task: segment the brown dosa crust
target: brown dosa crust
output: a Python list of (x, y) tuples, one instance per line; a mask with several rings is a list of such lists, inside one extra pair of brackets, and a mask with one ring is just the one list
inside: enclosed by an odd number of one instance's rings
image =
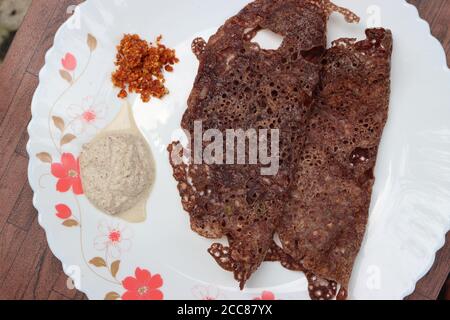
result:
[(309, 272), (321, 278), (337, 282), (341, 285), (341, 292), (338, 298), (345, 298), (355, 259), (359, 251), (366, 227), (374, 177), (373, 173), (379, 144), (388, 114), (390, 91), (390, 71), (392, 47), (392, 35), (389, 30), (379, 29), (367, 29), (366, 34), (368, 39), (358, 42), (353, 39), (342, 39), (335, 41), (332, 48), (327, 51), (323, 58), (323, 69), (321, 73), (321, 81), (314, 99), (314, 111), (308, 126), (308, 132), (305, 145), (298, 166), (295, 186), (292, 192), (292, 199), (288, 204), (277, 230), (285, 253)]
[[(347, 21), (352, 22), (360, 20), (352, 12), (332, 4), (327, 0), (257, 0), (246, 7), (237, 15), (229, 19), (207, 43), (201, 38), (193, 40), (192, 49), (200, 61), (198, 74), (188, 102), (188, 108), (182, 119), (182, 127), (190, 133), (193, 140), (194, 120), (202, 120), (203, 132), (211, 128), (223, 131), (230, 128), (246, 130), (250, 128), (265, 129), (280, 128), (280, 170), (276, 176), (260, 176), (260, 165), (198, 165), (176, 164), (171, 160), (184, 208), (190, 215), (192, 229), (201, 235), (210, 238), (219, 238), (225, 235), (229, 241), (229, 247), (214, 243), (208, 251), (224, 269), (233, 272), (242, 289), (245, 283), (266, 257), (285, 204), (289, 197), (289, 191), (297, 169), (297, 156), (302, 152), (305, 138), (305, 129), (311, 115), (313, 93), (319, 81), (320, 63), (326, 43), (326, 22), (330, 12), (337, 11), (345, 15)], [(279, 50), (264, 50), (250, 40), (261, 29), (268, 29), (283, 36), (284, 40)], [(168, 149), (170, 153), (179, 148), (179, 143), (173, 143)], [(295, 261), (290, 261), (289, 267), (299, 267)], [(332, 282), (328, 289), (336, 290)]]
[[(260, 171), (261, 165), (176, 165), (172, 163), (184, 209), (190, 214), (192, 229), (201, 235), (210, 238), (219, 238), (225, 235), (229, 241), (229, 248), (214, 244), (208, 251), (224, 269), (233, 271), (242, 289), (246, 281), (262, 262), (270, 245), (286, 200), (289, 196), (289, 187), (296, 164), (293, 154), (299, 154), (303, 146), (305, 128), (311, 112), (313, 92), (319, 80), (320, 62), (326, 43), (326, 27), (327, 13), (313, 0), (257, 0), (247, 6), (235, 16), (229, 19), (206, 44), (201, 38), (194, 41), (193, 50), (200, 60), (199, 70), (188, 103), (188, 108), (183, 117), (182, 128), (188, 131), (193, 139), (194, 120), (202, 120), (203, 132), (212, 128), (223, 132), (227, 129), (263, 129), (280, 128), (280, 169), (276, 176), (261, 176)], [(279, 50), (264, 50), (250, 40), (261, 29), (268, 29), (285, 37)], [(170, 152), (179, 145), (175, 144), (169, 147)]]

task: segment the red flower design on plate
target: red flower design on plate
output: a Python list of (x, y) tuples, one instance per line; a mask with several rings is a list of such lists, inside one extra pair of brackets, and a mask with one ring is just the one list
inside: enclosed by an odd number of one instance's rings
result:
[(66, 53), (65, 57), (61, 60), (61, 61), (63, 68), (67, 70), (67, 71), (71, 71), (75, 70), (77, 65), (77, 61), (74, 55), (70, 53)]
[(253, 299), (255, 300), (275, 300), (275, 296), (272, 292), (268, 291), (263, 291), (260, 297), (257, 297)]
[(72, 214), (72, 212), (70, 208), (66, 205), (62, 204), (59, 204), (55, 206), (56, 212), (57, 210), (56, 216), (59, 218), (64, 220), (70, 218)]
[(67, 108), (67, 112), (70, 118), (70, 126), (72, 130), (75, 135), (79, 135), (85, 133), (89, 135), (96, 133), (103, 126), (102, 122), (105, 120), (108, 108), (106, 104), (103, 103), (97, 104), (94, 97), (89, 96), (84, 98), (83, 98), (80, 104), (75, 104), (71, 105)]
[(135, 277), (130, 276), (130, 277), (125, 278), (122, 282), (123, 287), (127, 290), (122, 296), (123, 300), (163, 300), (163, 293), (158, 289), (163, 286), (163, 281), (160, 275), (158, 274), (152, 276), (148, 270), (137, 268), (135, 271)]
[(119, 259), (123, 252), (130, 250), (132, 244), (131, 240), (132, 236), (132, 231), (128, 227), (115, 222), (110, 223), (105, 221), (101, 221), (98, 226), (98, 229), (100, 233), (94, 240), (94, 248), (100, 251), (105, 251), (107, 256), (115, 259)]
[(191, 290), (193, 295), (196, 299), (205, 300), (222, 300), (225, 298), (221, 291), (216, 287), (212, 286), (205, 286), (197, 285)]
[(60, 192), (67, 192), (72, 188), (73, 192), (77, 195), (83, 194), (83, 192), (80, 175), (79, 160), (74, 158), (73, 154), (67, 153), (63, 153), (61, 157), (61, 163), (53, 163), (51, 166), (51, 172), (58, 180), (56, 187), (56, 190)]

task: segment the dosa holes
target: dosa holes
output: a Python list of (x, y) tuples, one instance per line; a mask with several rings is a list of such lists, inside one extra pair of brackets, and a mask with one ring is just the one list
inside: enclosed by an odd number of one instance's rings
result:
[(275, 33), (268, 29), (263, 29), (259, 31), (258, 31), (254, 38), (252, 40), (253, 43), (257, 43), (260, 47), (261, 49), (270, 50), (277, 50), (281, 45), (284, 39), (283, 36), (279, 35), (280, 34)]

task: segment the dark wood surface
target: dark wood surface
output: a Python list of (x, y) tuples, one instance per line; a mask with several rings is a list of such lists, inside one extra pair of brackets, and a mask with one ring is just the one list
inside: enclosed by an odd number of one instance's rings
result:
[[(75, 290), (67, 289), (67, 278), (63, 273), (61, 264), (53, 255), (48, 247), (43, 229), (37, 224), (37, 214), (32, 205), (32, 193), (27, 180), (28, 156), (25, 149), (28, 138), (26, 127), (30, 119), (30, 106), (32, 95), (38, 84), (38, 72), (43, 65), (45, 52), (52, 44), (55, 32), (68, 17), (71, 11), (71, 6), (83, 2), (80, 0), (34, 0), (24, 21), (16, 36), (4, 62), (0, 69), (0, 299), (86, 299), (85, 295)], [(433, 34), (441, 41), (447, 53), (447, 57), (450, 62), (450, 0), (409, 0), (418, 7), (421, 16), (430, 23)], [(437, 254), (435, 263), (426, 276), (417, 283), (416, 290), (408, 299), (436, 299), (448, 276), (450, 269), (450, 235), (447, 234), (447, 243)]]

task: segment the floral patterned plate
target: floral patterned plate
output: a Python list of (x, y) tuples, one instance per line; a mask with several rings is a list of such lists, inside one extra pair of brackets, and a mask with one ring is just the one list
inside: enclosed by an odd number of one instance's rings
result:
[[(32, 104), (32, 120), (29, 126), (29, 181), (35, 193), (34, 204), (39, 213), (39, 222), (45, 230), (51, 250), (62, 261), (65, 271), (73, 280), (76, 287), (94, 299), (308, 299), (306, 280), (302, 274), (285, 270), (276, 263), (265, 263), (249, 282), (245, 291), (240, 291), (231, 274), (221, 270), (206, 252), (211, 242), (190, 231), (188, 215), (183, 211), (165, 148), (175, 137), (197, 69), (197, 63), (190, 49), (190, 42), (197, 36), (208, 37), (221, 24), (246, 4), (247, 0), (187, 0), (146, 1), (138, 0), (86, 0), (57, 32), (54, 45), (49, 51)], [(337, 4), (348, 7), (362, 17), (360, 25), (348, 25), (337, 14), (331, 17), (329, 25), (329, 40), (344, 36), (361, 38), (366, 26), (384, 26), (393, 30), (395, 41), (392, 76), (392, 91), (390, 115), (381, 146), (376, 171), (376, 181), (366, 237), (356, 263), (350, 287), (350, 299), (400, 299), (412, 292), (416, 282), (432, 265), (436, 251), (442, 246), (450, 224), (450, 76), (442, 47), (430, 34), (428, 25), (419, 17), (416, 9), (402, 0), (335, 0)], [(85, 198), (79, 176), (78, 158), (81, 147), (110, 122), (118, 112), (121, 104), (110, 81), (116, 46), (124, 33), (136, 33), (150, 41), (163, 34), (163, 42), (176, 49), (181, 62), (175, 66), (175, 73), (167, 75), (167, 85), (171, 93), (162, 100), (153, 99), (145, 105), (136, 96), (130, 99), (138, 126), (150, 144), (155, 157), (157, 174), (154, 188), (148, 203), (148, 217), (144, 223), (131, 224), (106, 216), (94, 208)]]

